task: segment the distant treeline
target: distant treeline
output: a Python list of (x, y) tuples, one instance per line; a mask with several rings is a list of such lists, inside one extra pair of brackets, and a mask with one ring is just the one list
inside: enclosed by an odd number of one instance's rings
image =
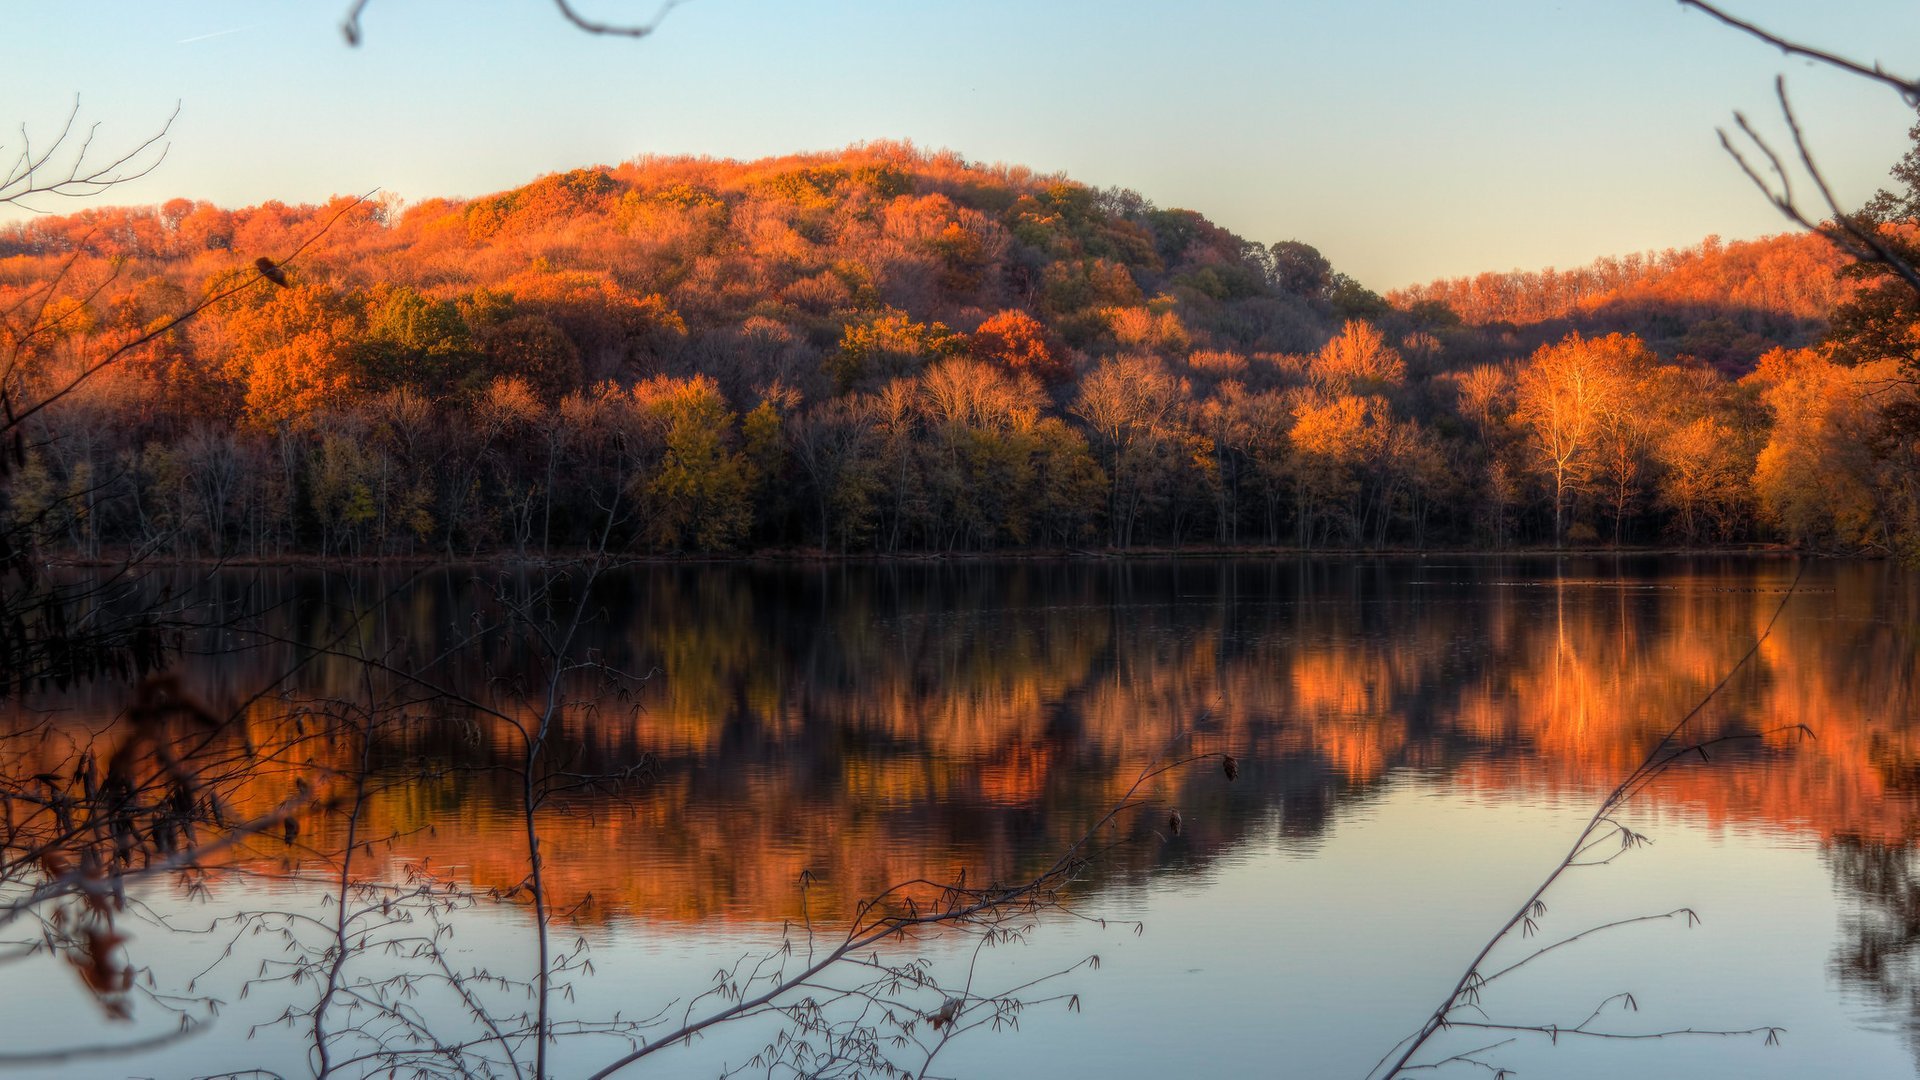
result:
[(1503, 347), (1508, 355), (1529, 351), (1576, 331), (1588, 334), (1630, 333), (1664, 356), (1699, 359), (1735, 376), (1746, 374), (1770, 348), (1811, 345), (1825, 333), (1827, 314), (1849, 294), (1840, 272), (1847, 258), (1823, 238), (1801, 232), (1727, 244), (1712, 236), (1697, 247), (1603, 258), (1574, 270), (1517, 271), (1435, 281), (1389, 293), (1388, 301), (1420, 322), (1438, 329), (1461, 323), (1477, 332), (1479, 342), (1455, 340), (1455, 346)]
[[(12, 402), (43, 401), (123, 343), (251, 274), (256, 283), (90, 376), (31, 420), (4, 512), (51, 547), (90, 555), (130, 547), (206, 556), (558, 553), (598, 547), (656, 553), (811, 548), (843, 553), (1195, 544), (1367, 547), (1781, 540), (1833, 548), (1908, 549), (1918, 533), (1912, 439), (1885, 438), (1886, 418), (1912, 406), (1896, 358), (1858, 358), (1821, 345), (1827, 310), (1852, 295), (1838, 258), (1809, 236), (1701, 248), (1556, 274), (1490, 275), (1377, 297), (1301, 242), (1249, 243), (1190, 211), (1158, 209), (1137, 195), (891, 144), (749, 163), (675, 158), (558, 174), (486, 199), (226, 209), (186, 201), (36, 220), (0, 231), (0, 382)], [(274, 284), (253, 270), (319, 234)]]

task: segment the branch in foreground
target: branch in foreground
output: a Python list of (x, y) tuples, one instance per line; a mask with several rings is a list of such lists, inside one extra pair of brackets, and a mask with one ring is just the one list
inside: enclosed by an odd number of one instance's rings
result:
[[(78, 96), (52, 143), (35, 152), (32, 139), (24, 124), (20, 130), (21, 149), (0, 177), (0, 204), (17, 206), (36, 213), (46, 213), (27, 201), (37, 196), (84, 198), (97, 196), (118, 185), (137, 180), (149, 174), (164, 160), (169, 146), (165, 141), (181, 110), (178, 103), (158, 131), (104, 163), (89, 161), (99, 124), (89, 125), (82, 136), (77, 130), (80, 102)], [(62, 167), (54, 160), (71, 146), (72, 158)]]
[[(1005, 887), (970, 888), (961, 883), (938, 886), (941, 895), (930, 904), (907, 903), (903, 910), (884, 911), (882, 906), (922, 881), (903, 883), (863, 905), (841, 942), (794, 974), (776, 973), (769, 988), (750, 997), (744, 996), (700, 1019), (691, 1019), (594, 1072), (590, 1080), (602, 1080), (660, 1050), (687, 1041), (709, 1028), (770, 1009), (780, 997), (819, 986), (814, 980), (837, 965), (865, 963), (864, 953), (925, 928), (963, 928), (989, 935), (997, 934), (1005, 920), (1057, 905), (1059, 891), (1076, 880), (1087, 865), (1097, 837), (1123, 813), (1139, 806), (1142, 789), (1170, 772), (1203, 760), (1226, 759), (1221, 753), (1203, 753), (1148, 766), (1114, 805), (1044, 871), (1025, 882)], [(937, 1029), (957, 1023), (970, 1004), (965, 992), (928, 1016), (918, 1017)], [(1001, 998), (979, 998), (974, 1004), (997, 1005)]]
[[(1544, 896), (1563, 874), (1592, 849), (1595, 841), (1618, 832), (1624, 834), (1622, 844), (1631, 845), (1636, 835), (1613, 822), (1614, 813), (1660, 775), (1696, 752), (1705, 759), (1704, 747), (1723, 739), (1679, 745), (1684, 733), (1703, 710), (1758, 653), (1798, 586), (1805, 569), (1804, 561), (1755, 642), (1686, 714), (1681, 717), (1601, 802), (1573, 844), (1520, 907), (1479, 950), (1445, 998), (1414, 1033), (1386, 1053), (1366, 1076), (1389, 1080), (1420, 1067), (1411, 1060), (1434, 1035), (1449, 1027), (1469, 1027), (1543, 1034), (1556, 1040), (1560, 1034), (1573, 1033), (1592, 1036), (1636, 1039), (1666, 1037), (1658, 1034), (1629, 1035), (1585, 1030), (1583, 1024), (1572, 1029), (1546, 1025), (1501, 1025), (1488, 1021), (1470, 1022), (1456, 1019), (1454, 1013), (1464, 1008), (1478, 1010), (1479, 991), (1490, 979), (1481, 972), (1492, 951), (1519, 928), (1526, 937), (1538, 931), (1538, 921), (1547, 911)], [(1761, 1027), (1737, 1031), (1679, 1030), (1666, 1035), (1702, 1034), (1709, 1035), (1765, 1034), (1768, 1044), (1778, 1042), (1779, 1027)], [(1548, 951), (1583, 937), (1583, 933), (1548, 947), (1495, 974), (1496, 978)], [(1611, 926), (1623, 926), (1648, 920), (1644, 918), (1621, 920)], [(1685, 913), (1691, 923), (1695, 915), (1687, 908), (1659, 918)], [(1807, 731), (1802, 724), (1782, 730)], [(1751, 736), (1763, 739), (1765, 732)]]
[(1885, 266), (1920, 293), (1920, 269), (1883, 239), (1872, 222), (1863, 222), (1842, 209), (1813, 156), (1787, 94), (1784, 77), (1776, 77), (1776, 94), (1801, 164), (1816, 185), (1830, 217), (1818, 222), (1801, 206), (1792, 188), (1789, 172), (1779, 156), (1741, 113), (1735, 112), (1736, 123), (1742, 133), (1767, 160), (1768, 168), (1778, 182), (1771, 185), (1735, 144), (1724, 129), (1718, 133), (1723, 147), (1753, 184), (1786, 218), (1808, 231), (1819, 234), (1857, 262)]
[(1898, 91), (1909, 106), (1920, 105), (1920, 79), (1911, 79), (1886, 71), (1878, 61), (1869, 64), (1790, 40), (1728, 14), (1706, 0), (1679, 0), (1681, 7), (1697, 9), (1726, 25), (1775, 47), (1789, 55), (1797, 55), (1888, 86)]
[[(552, 0), (563, 19), (577, 28), (592, 35), (625, 37), (635, 39), (650, 37), (671, 11), (687, 0), (666, 0), (650, 20), (637, 23), (608, 22), (589, 18), (581, 14), (570, 0)], [(356, 47), (361, 44), (364, 35), (360, 23), (362, 16), (372, 0), (355, 0), (342, 23), (342, 32), (348, 44)]]
[(375, 188), (357, 197), (341, 208), (318, 229), (277, 262), (263, 257), (248, 270), (235, 270), (198, 302), (131, 338), (85, 366), (62, 385), (34, 402), (17, 409), (9, 406), (0, 432), (13, 430), (26, 420), (73, 393), (84, 382), (139, 348), (156, 340), (193, 319), (212, 306), (260, 283), (281, 284), (275, 278), (284, 276), (284, 268), (292, 264), (349, 212), (366, 202), (381, 189)]

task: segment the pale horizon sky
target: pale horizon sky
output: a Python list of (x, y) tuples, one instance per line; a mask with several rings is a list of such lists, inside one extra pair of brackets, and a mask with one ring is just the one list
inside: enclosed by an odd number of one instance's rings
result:
[[(1856, 205), (1883, 184), (1915, 118), (1892, 91), (1791, 58), (1666, 0), (1348, 0), (1338, 3), (1195, 2), (1161, 6), (1127, 0), (939, 5), (882, 0), (687, 0), (646, 40), (593, 37), (568, 26), (547, 1), (370, 0), (357, 50), (339, 33), (348, 0), (158, 3), (72, 1), (9, 11), (9, 62), (0, 72), (4, 155), (19, 153), (18, 123), (44, 139), (78, 96), (108, 150), (139, 140), (181, 103), (166, 162), (152, 176), (114, 192), (114, 203), (156, 203), (182, 195), (234, 207), (264, 201), (311, 202), (380, 187), (406, 200), (486, 194), (559, 170), (661, 153), (753, 158), (889, 138), (1137, 190), (1160, 206), (1192, 208), (1252, 241), (1306, 240), (1344, 271), (1380, 291), (1441, 276), (1583, 264), (1598, 256), (1783, 232), (1788, 227), (1721, 150), (1714, 132), (1738, 110), (1783, 140), (1772, 80), (1783, 71), (1813, 146), (1844, 202)], [(1920, 68), (1920, 4), (1870, 0), (1814, 6), (1783, 0), (1729, 0), (1729, 9), (1771, 28), (1906, 72)], [(584, 13), (609, 20), (651, 18), (658, 4), (581, 0)]]

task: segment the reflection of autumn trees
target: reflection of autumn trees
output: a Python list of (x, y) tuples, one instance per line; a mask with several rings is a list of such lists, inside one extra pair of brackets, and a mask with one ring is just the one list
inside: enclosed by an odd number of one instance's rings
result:
[(1842, 919), (1841, 940), (1828, 966), (1843, 985), (1866, 996), (1884, 1010), (1885, 1018), (1905, 1031), (1910, 1045), (1920, 1054), (1920, 872), (1911, 843), (1841, 835), (1823, 844), (1822, 855), (1837, 887), (1850, 903)]
[[(1583, 795), (1613, 781), (1740, 656), (1778, 599), (1763, 564), (1699, 562), (1678, 573), (1644, 573), (1601, 561), (1569, 564), (1557, 585), (1516, 564), (1416, 562), (834, 567), (825, 569), (661, 568), (608, 579), (590, 644), (614, 667), (660, 673), (630, 700), (610, 696), (567, 714), (552, 759), (587, 774), (649, 757), (648, 779), (614, 791), (570, 795), (543, 825), (558, 908), (592, 895), (596, 912), (764, 920), (794, 913), (801, 870), (814, 874), (816, 912), (925, 872), (1012, 880), (1074, 838), (1181, 729), (1239, 756), (1246, 770), (1231, 789), (1198, 781), (1154, 796), (1183, 808), (1188, 858), (1224, 851), (1277, 813), (1283, 835), (1312, 836), (1339, 810), (1404, 768), (1445, 773), (1496, 794), (1516, 787)], [(1901, 843), (1920, 823), (1920, 736), (1907, 732), (1920, 692), (1920, 669), (1903, 630), (1920, 604), (1914, 585), (1884, 565), (1817, 566), (1787, 622), (1702, 726), (1703, 737), (1811, 723), (1818, 741), (1729, 750), (1711, 769), (1681, 771), (1662, 781), (1657, 798), (1716, 820)], [(367, 834), (404, 836), (384, 857), (425, 860), (489, 888), (508, 889), (524, 876), (511, 783), (486, 769), (512, 759), (509, 733), (425, 706), (397, 726), (381, 767), (427, 774), (374, 799)], [(452, 574), (428, 579), (388, 606), (385, 632), (414, 664), (435, 657), (480, 603), (473, 587)], [(337, 633), (338, 582), (310, 579), (282, 610), (282, 633), (311, 643)], [(461, 655), (431, 670), (463, 686), (515, 670), (514, 645), (487, 656)], [(212, 697), (287, 658), (269, 649), (197, 674)], [(304, 692), (350, 692), (359, 673), (347, 661), (316, 656), (303, 671)], [(1153, 843), (1122, 848), (1102, 873), (1126, 875), (1165, 854)], [(308, 824), (322, 849), (334, 824)]]

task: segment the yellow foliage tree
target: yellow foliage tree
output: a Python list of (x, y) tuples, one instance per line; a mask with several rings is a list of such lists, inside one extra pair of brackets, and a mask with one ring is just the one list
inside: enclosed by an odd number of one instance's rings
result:
[(1552, 491), (1556, 543), (1564, 542), (1574, 501), (1589, 489), (1602, 468), (1602, 443), (1610, 414), (1628, 407), (1629, 394), (1636, 384), (1634, 373), (1646, 366), (1645, 348), (1637, 337), (1615, 334), (1590, 340), (1575, 333), (1555, 345), (1541, 347), (1520, 371), (1516, 386), (1516, 419), (1526, 432), (1530, 465)]
[(1808, 350), (1773, 350), (1744, 382), (1757, 388), (1773, 419), (1769, 440), (1757, 456), (1752, 485), (1762, 519), (1783, 532), (1790, 541), (1801, 545), (1894, 547), (1893, 518), (1899, 516), (1887, 497), (1889, 487), (1910, 486), (1912, 479), (1888, 475), (1885, 462), (1872, 452), (1873, 437), (1882, 429), (1882, 411), (1905, 394), (1887, 393), (1899, 373), (1894, 360), (1845, 367)]
[(753, 471), (745, 454), (735, 447), (737, 419), (713, 379), (703, 375), (687, 379), (656, 377), (634, 387), (635, 400), (664, 430), (664, 456), (645, 486), (651, 512), (648, 531), (655, 542), (671, 549), (726, 550), (744, 539), (752, 522)]

